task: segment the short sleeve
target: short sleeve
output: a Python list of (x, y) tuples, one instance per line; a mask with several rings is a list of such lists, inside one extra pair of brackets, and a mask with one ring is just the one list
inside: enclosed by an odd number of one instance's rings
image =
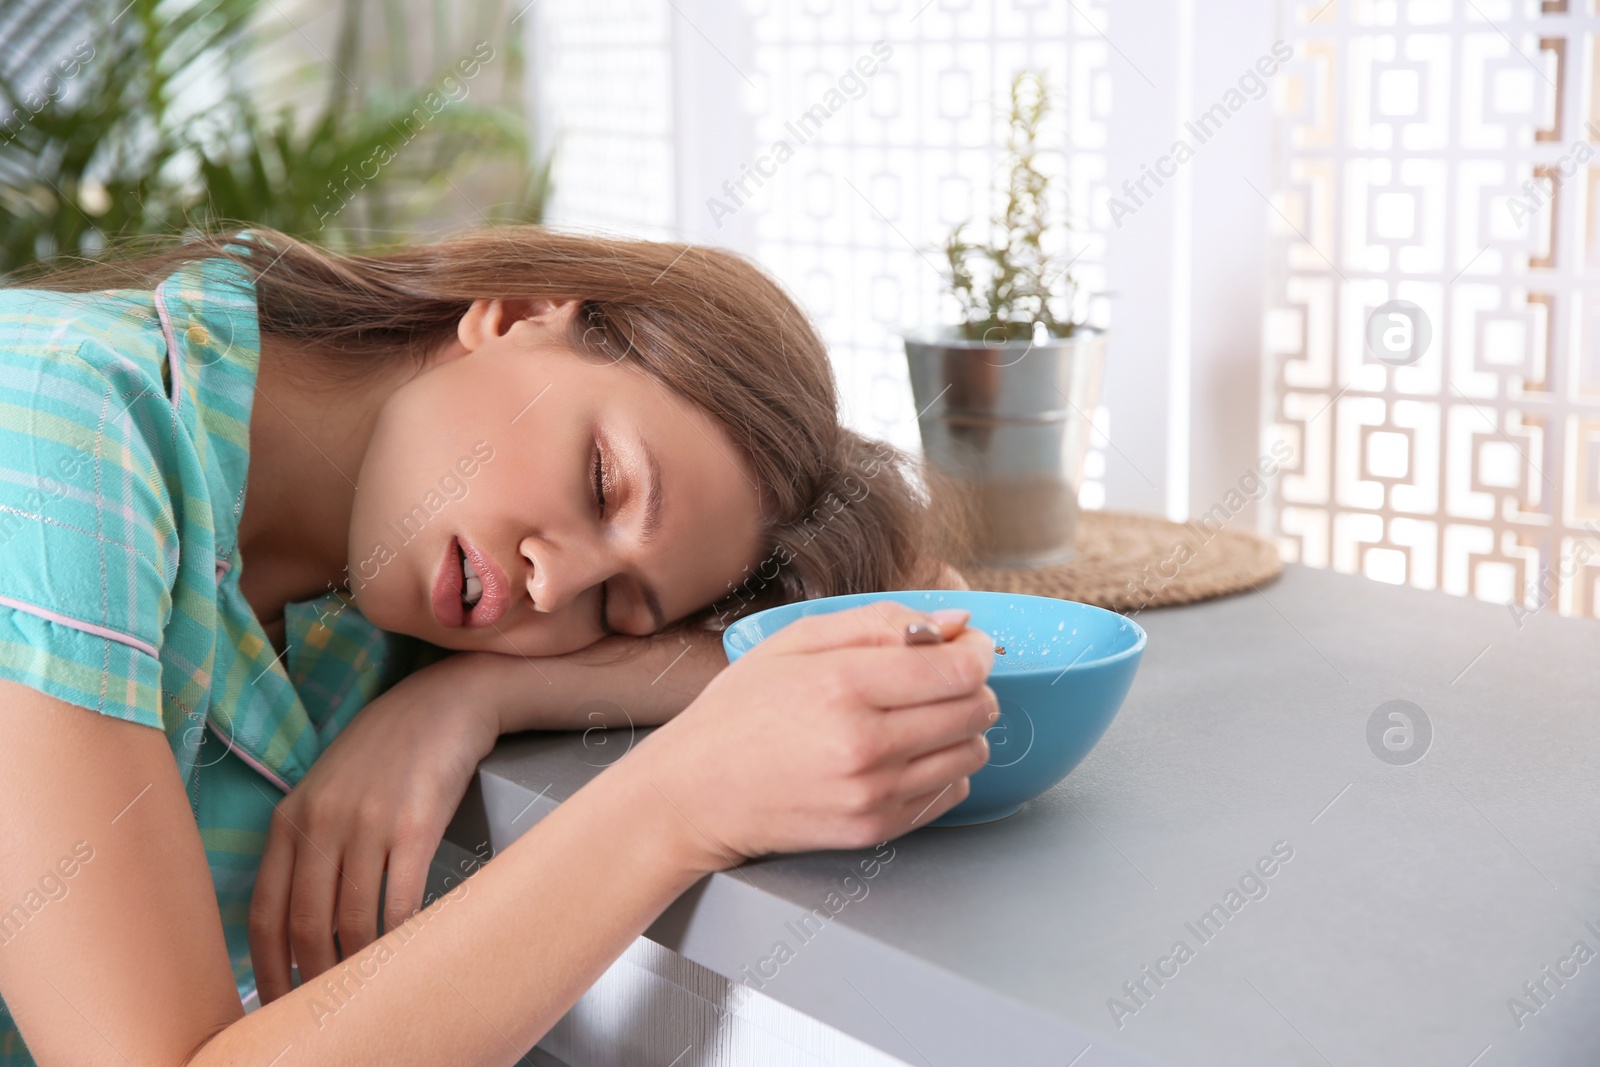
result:
[[(82, 315), (99, 294), (59, 294), (14, 290), (0, 293), (0, 490), (0, 676), (102, 714), (163, 729), (161, 644), (171, 610), (179, 547), (168, 473), (179, 435), (145, 328)], [(97, 323), (106, 330), (108, 345), (82, 338)], [(110, 346), (119, 335), (129, 341), (125, 352)]]

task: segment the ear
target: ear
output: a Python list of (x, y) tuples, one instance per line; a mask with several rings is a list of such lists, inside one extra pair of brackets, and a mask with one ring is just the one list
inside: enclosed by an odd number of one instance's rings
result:
[(564, 329), (567, 320), (577, 309), (579, 301), (575, 299), (556, 300), (548, 298), (532, 299), (497, 299), (474, 300), (458, 324), (457, 336), (463, 348), (470, 352), (493, 340), (506, 336), (520, 322), (528, 322), (545, 329)]

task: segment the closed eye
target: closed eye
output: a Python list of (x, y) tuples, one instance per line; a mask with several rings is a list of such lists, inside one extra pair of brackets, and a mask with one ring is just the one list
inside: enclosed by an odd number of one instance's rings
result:
[[(603, 522), (605, 514), (605, 495), (604, 491), (605, 471), (604, 455), (596, 438), (594, 443), (592, 472), (595, 504), (598, 518)], [(597, 615), (597, 625), (602, 634), (611, 635), (616, 632), (608, 626), (606, 613), (607, 601), (607, 591), (603, 581), (599, 588)]]

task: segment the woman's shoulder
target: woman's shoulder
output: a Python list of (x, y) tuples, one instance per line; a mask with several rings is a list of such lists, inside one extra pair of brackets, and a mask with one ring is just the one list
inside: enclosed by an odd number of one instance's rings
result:
[(153, 344), (159, 341), (161, 334), (158, 320), (153, 311), (150, 292), (124, 289), (79, 292), (21, 287), (0, 288), (0, 321), (5, 325), (0, 353), (40, 346), (59, 348), (89, 339), (112, 339), (124, 341), (142, 333)]
[(254, 319), (245, 294), (214, 285), (205, 264), (190, 264), (151, 291), (62, 292), (33, 289), (0, 289), (0, 575), (0, 676), (33, 685), (61, 698), (148, 725), (162, 725), (159, 660), (173, 624), (192, 636), (211, 616), (216, 591), (213, 557), (234, 538), (232, 502), (243, 487), (254, 358), (234, 343), (254, 345)]
[(191, 377), (203, 369), (226, 362), (240, 364), (245, 372), (254, 373), (259, 344), (255, 284), (250, 272), (233, 259), (215, 257), (184, 262), (149, 289), (109, 289), (77, 292), (26, 287), (0, 287), (0, 365), (45, 365), (65, 376), (86, 373), (103, 377), (125, 377), (131, 372), (157, 380), (166, 394), (173, 388), (171, 373), (175, 367)]
[[(259, 337), (253, 278), (236, 261), (216, 257), (183, 263), (148, 290), (113, 289), (81, 292), (26, 288), (0, 289), (0, 410), (11, 413), (0, 425), (12, 439), (0, 442), (0, 467), (24, 453), (37, 461), (36, 449), (19, 439), (46, 438), (49, 448), (91, 454), (122, 466), (135, 479), (158, 482), (185, 496), (221, 493), (230, 501), (241, 486), (248, 450), (248, 429), (259, 359)], [(210, 488), (177, 484), (203, 475)]]
[(7, 290), (0, 293), (0, 572), (6, 576), (0, 592), (0, 677), (31, 685), (61, 699), (149, 725), (160, 725), (158, 654), (179, 554), (171, 484), (166, 474), (171, 425), (142, 419), (141, 395), (161, 389), (158, 348), (118, 321), (127, 309), (85, 294)]
[(0, 410), (8, 414), (0, 423), (0, 468), (9, 473), (8, 488), (27, 485), (54, 474), (67, 478), (84, 463), (111, 464), (136, 479), (153, 477), (167, 455), (173, 427), (150, 422), (151, 401), (165, 402), (169, 395), (165, 341), (146, 294), (115, 291), (80, 293), (6, 288), (0, 291)]

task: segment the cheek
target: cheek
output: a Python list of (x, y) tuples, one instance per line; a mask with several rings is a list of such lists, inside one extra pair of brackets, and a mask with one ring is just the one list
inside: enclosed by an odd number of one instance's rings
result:
[(663, 565), (662, 572), (679, 576), (682, 603), (695, 610), (717, 603), (741, 591), (746, 595), (768, 588), (777, 580), (785, 562), (781, 556), (774, 554), (760, 555), (760, 536), (754, 520), (735, 514), (729, 514), (720, 521), (701, 526), (684, 541)]
[[(358, 607), (374, 625), (402, 632), (414, 624), (417, 611), (429, 611), (425, 595), (456, 520), (454, 514), (471, 502), (475, 479), (461, 479), (454, 466), (457, 456), (433, 433), (386, 412), (380, 419), (358, 475), (347, 548), (347, 576)], [(464, 482), (468, 492), (454, 501), (442, 487)]]

